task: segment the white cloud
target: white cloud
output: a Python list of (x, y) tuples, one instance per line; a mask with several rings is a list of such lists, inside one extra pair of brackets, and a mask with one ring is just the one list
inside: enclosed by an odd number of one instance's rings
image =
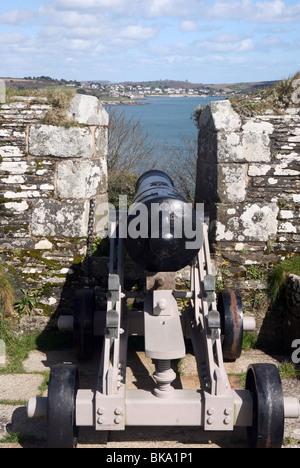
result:
[(55, 4), (58, 9), (67, 10), (81, 10), (99, 9), (107, 8), (105, 9), (121, 10), (125, 7), (130, 8), (125, 0), (83, 0), (85, 1), (79, 0), (55, 0)]
[(276, 37), (266, 37), (259, 42), (259, 47), (265, 48), (268, 49), (275, 49), (289, 47), (289, 45), (280, 39)]
[(147, 27), (140, 24), (136, 24), (136, 25), (127, 26), (126, 28), (120, 31), (120, 36), (121, 38), (137, 40), (146, 40), (151, 39), (157, 35), (158, 31), (157, 29), (151, 27)]
[(199, 27), (196, 21), (188, 20), (184, 20), (186, 21), (182, 21), (180, 25), (180, 29), (184, 32), (193, 32), (198, 30), (199, 28)]
[(150, 17), (156, 18), (166, 16), (176, 17), (180, 17), (181, 15), (186, 14), (186, 8), (190, 2), (187, 0), (185, 3), (181, 0), (150, 0), (146, 6), (146, 10)]
[(234, 20), (242, 20), (247, 22), (268, 23), (277, 23), (296, 22), (300, 20), (300, 4), (292, 6), (287, 6), (285, 2), (281, 0), (264, 1), (244, 0), (236, 0), (232, 1), (224, 0), (216, 0), (213, 6), (206, 8), (206, 16), (211, 19)]
[(76, 11), (67, 11), (62, 14), (59, 12), (55, 17), (55, 24), (64, 26), (68, 28), (80, 27), (81, 28), (94, 26), (99, 25), (97, 18), (95, 15), (88, 13), (80, 13)]
[(22, 9), (20, 10), (14, 10), (1, 14), (0, 15), (0, 24), (18, 25), (29, 20), (35, 14), (27, 9)]
[(194, 45), (197, 49), (203, 53), (217, 52), (228, 53), (235, 53), (248, 52), (254, 50), (254, 42), (252, 38), (244, 38), (240, 36), (236, 35), (228, 34), (222, 34), (206, 40), (195, 41)]
[(77, 39), (70, 39), (72, 40), (68, 41), (68, 48), (77, 52), (86, 51), (90, 51), (93, 46), (93, 42), (89, 40)]

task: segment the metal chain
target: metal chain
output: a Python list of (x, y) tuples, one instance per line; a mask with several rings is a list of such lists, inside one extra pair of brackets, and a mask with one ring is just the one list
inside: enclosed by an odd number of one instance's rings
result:
[(90, 287), (92, 288), (93, 284), (92, 265), (92, 259), (91, 259), (93, 251), (93, 240), (94, 230), (95, 208), (95, 199), (91, 199), (90, 202), (90, 207), (89, 218), (88, 229), (87, 246), (87, 250), (88, 272), (88, 279)]
[(93, 236), (94, 232), (94, 228), (95, 208), (95, 199), (91, 199), (90, 202), (90, 207), (89, 218), (88, 229), (87, 248), (87, 256), (90, 257), (92, 256)]

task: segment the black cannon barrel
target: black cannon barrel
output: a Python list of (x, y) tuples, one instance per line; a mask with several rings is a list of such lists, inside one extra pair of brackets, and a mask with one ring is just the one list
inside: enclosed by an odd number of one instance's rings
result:
[(136, 263), (147, 271), (152, 272), (166, 272), (177, 271), (190, 264), (199, 251), (200, 245), (195, 246), (196, 236), (200, 237), (197, 232), (196, 212), (192, 207), (177, 190), (168, 174), (159, 170), (152, 170), (143, 174), (137, 181), (135, 198), (129, 210), (127, 220), (127, 235), (125, 241), (127, 252)]

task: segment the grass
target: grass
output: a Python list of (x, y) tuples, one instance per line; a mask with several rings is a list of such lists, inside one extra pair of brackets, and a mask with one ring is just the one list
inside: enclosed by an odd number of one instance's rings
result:
[(2, 311), (3, 309), (7, 315), (12, 314), (14, 309), (14, 304), (15, 300), (13, 284), (12, 280), (10, 276), (7, 272), (4, 266), (0, 263), (0, 308), (2, 305)]
[[(21, 90), (10, 88), (7, 85), (6, 90), (6, 103), (10, 103), (15, 101), (14, 97), (16, 96), (25, 97), (33, 97), (37, 99), (37, 101), (41, 98), (46, 98), (47, 96), (48, 90), (46, 89), (25, 89)], [(40, 101), (44, 103), (44, 99)]]
[[(15, 96), (28, 97), (33, 97), (38, 102), (42, 104), (49, 103), (52, 107), (41, 121), (42, 124), (48, 125), (69, 127), (74, 126), (79, 126), (79, 124), (68, 119), (66, 112), (70, 104), (71, 100), (76, 94), (76, 90), (71, 90), (67, 88), (55, 87), (48, 87), (50, 88), (17, 90), (10, 88), (6, 88), (6, 103), (15, 102)], [(44, 101), (46, 97), (47, 101)]]
[(251, 332), (245, 332), (243, 338), (243, 343), (242, 347), (243, 351), (248, 351), (252, 349), (256, 349), (257, 345), (258, 337), (255, 333)]
[(14, 432), (5, 435), (0, 441), (1, 443), (14, 444), (20, 443), (21, 444), (29, 443), (33, 443), (37, 441), (36, 437), (25, 434)]
[(268, 109), (278, 114), (282, 114), (291, 104), (291, 98), (294, 91), (292, 84), (294, 80), (300, 78), (300, 71), (297, 74), (287, 79), (281, 81), (274, 86), (257, 90), (251, 93), (233, 98), (229, 99), (234, 109), (242, 116), (247, 117), (251, 117), (265, 113)]
[(300, 381), (300, 370), (299, 366), (294, 365), (293, 363), (288, 361), (285, 361), (279, 365), (278, 368), (280, 375), (282, 379), (299, 379)]
[(42, 123), (46, 125), (62, 126), (67, 127), (76, 126), (76, 122), (69, 120), (66, 114), (67, 109), (70, 105), (71, 100), (75, 95), (75, 91), (64, 91), (60, 89), (55, 89), (57, 90), (47, 92), (47, 98), (48, 102), (52, 107), (52, 109), (48, 111), (44, 118), (42, 119)]
[(283, 442), (283, 446), (294, 445), (298, 445), (300, 442), (298, 440), (291, 437), (287, 437), (285, 438), (284, 438)]
[(281, 295), (283, 293), (286, 282), (286, 274), (288, 273), (298, 275), (300, 276), (300, 254), (295, 254), (295, 255), (274, 266), (268, 276), (268, 294), (272, 305), (274, 305)]
[(30, 351), (38, 350), (45, 352), (53, 350), (67, 348), (72, 346), (72, 337), (68, 334), (64, 334), (55, 329), (46, 330), (41, 333), (22, 335), (17, 334), (12, 324), (1, 315), (0, 320), (0, 338), (5, 342), (6, 348), (6, 354), (7, 362), (6, 366), (0, 369), (0, 374), (17, 374), (24, 373), (23, 362), (28, 358)]

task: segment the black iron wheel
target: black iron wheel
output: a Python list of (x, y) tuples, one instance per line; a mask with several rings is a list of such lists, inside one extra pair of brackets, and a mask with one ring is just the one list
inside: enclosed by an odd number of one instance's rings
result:
[(253, 422), (252, 427), (247, 427), (249, 447), (253, 448), (282, 448), (284, 433), (284, 400), (280, 375), (276, 366), (272, 364), (254, 364), (249, 366), (246, 378), (246, 389), (250, 391), (253, 399)]
[(240, 357), (242, 352), (243, 340), (243, 306), (240, 294), (236, 291), (231, 291), (225, 290), (220, 292), (218, 299), (218, 303), (217, 308), (221, 316), (221, 332), (223, 336), (222, 348), (223, 350), (223, 357), (225, 361), (234, 361)]
[(74, 313), (73, 339), (77, 358), (81, 360), (85, 360), (89, 359), (93, 356), (94, 348), (94, 322), (95, 300), (94, 290), (90, 289), (81, 289), (76, 291)]
[(52, 368), (50, 376), (48, 391), (47, 408), (48, 448), (72, 448), (76, 447), (78, 434), (78, 430), (76, 426), (75, 418), (76, 404), (76, 397), (79, 386), (79, 379), (77, 366), (71, 365), (57, 365)]

